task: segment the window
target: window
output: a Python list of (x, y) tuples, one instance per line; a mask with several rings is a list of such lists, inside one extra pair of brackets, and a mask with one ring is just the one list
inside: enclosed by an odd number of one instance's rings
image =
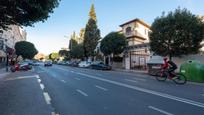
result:
[(132, 29), (131, 31), (131, 27), (127, 27), (126, 30), (126, 35), (131, 35)]

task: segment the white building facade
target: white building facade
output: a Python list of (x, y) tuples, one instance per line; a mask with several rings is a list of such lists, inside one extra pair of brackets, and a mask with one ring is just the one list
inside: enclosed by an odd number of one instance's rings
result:
[(27, 36), (27, 34), (25, 30), (24, 31), (21, 27), (14, 25), (9, 26), (9, 28), (11, 28), (6, 31), (4, 29), (3, 33), (0, 33), (0, 63), (3, 62), (5, 62), (6, 54), (6, 49), (8, 48), (15, 49), (14, 46), (15, 48), (15, 43), (21, 41), (25, 41)]
[(147, 67), (147, 61), (148, 61), (150, 56), (149, 43), (149, 38), (150, 26), (146, 23), (143, 21), (139, 19), (136, 19), (129, 21), (119, 26), (122, 28), (122, 32), (125, 36), (126, 37), (128, 42), (128, 46), (124, 53), (124, 63), (125, 69), (146, 69)]

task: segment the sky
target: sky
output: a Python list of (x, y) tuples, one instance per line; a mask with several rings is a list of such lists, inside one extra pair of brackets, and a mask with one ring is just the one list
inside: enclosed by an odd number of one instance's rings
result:
[(68, 46), (70, 37), (73, 32), (79, 33), (80, 29), (85, 27), (87, 22), (89, 18), (88, 14), (90, 10), (91, 4), (94, 4), (97, 17), (97, 25), (101, 32), (101, 37), (103, 37), (112, 31), (116, 31), (120, 30), (119, 25), (133, 19), (138, 18), (144, 21), (148, 24), (151, 25), (156, 17), (161, 16), (163, 11), (167, 13), (174, 10), (179, 7), (183, 8), (187, 8), (189, 10), (194, 14), (199, 15), (204, 15), (204, 6), (203, 8), (204, 0), (61, 0), (60, 5), (54, 11), (54, 13), (50, 14), (50, 18), (44, 23), (40, 22), (36, 23), (33, 27), (26, 27), (27, 35), (27, 41), (34, 43), (39, 52), (40, 53), (49, 54), (53, 52), (58, 52), (62, 48), (67, 48)]

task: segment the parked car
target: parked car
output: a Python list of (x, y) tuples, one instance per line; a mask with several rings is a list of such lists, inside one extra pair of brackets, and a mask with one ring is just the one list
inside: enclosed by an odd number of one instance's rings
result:
[(32, 65), (35, 66), (39, 66), (41, 64), (38, 62), (33, 62)]
[(52, 61), (45, 61), (44, 64), (45, 68), (47, 66), (52, 66)]
[(20, 62), (22, 63), (18, 63), (11, 67), (10, 70), (13, 72), (23, 70), (23, 71), (27, 71), (32, 69), (32, 65), (28, 64), (30, 63), (24, 62)]
[(69, 64), (69, 65), (74, 67), (78, 67), (79, 62), (78, 61), (74, 61)]
[(98, 61), (100, 62), (93, 62), (90, 66), (91, 69), (102, 70), (111, 70), (113, 68), (111, 66), (104, 64), (105, 63)]
[(90, 66), (91, 64), (91, 62), (85, 61), (81, 61), (78, 65), (78, 67), (81, 67), (86, 68)]

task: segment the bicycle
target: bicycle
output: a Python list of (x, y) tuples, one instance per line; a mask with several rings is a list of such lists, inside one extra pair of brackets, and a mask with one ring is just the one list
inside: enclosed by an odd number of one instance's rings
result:
[(175, 83), (177, 84), (181, 84), (181, 85), (186, 83), (187, 81), (187, 79), (185, 75), (179, 73), (171, 72), (171, 75), (167, 70), (161, 69), (160, 71), (156, 72), (156, 79), (159, 81), (163, 81), (163, 82), (167, 80), (165, 79), (170, 79), (171, 80)]

